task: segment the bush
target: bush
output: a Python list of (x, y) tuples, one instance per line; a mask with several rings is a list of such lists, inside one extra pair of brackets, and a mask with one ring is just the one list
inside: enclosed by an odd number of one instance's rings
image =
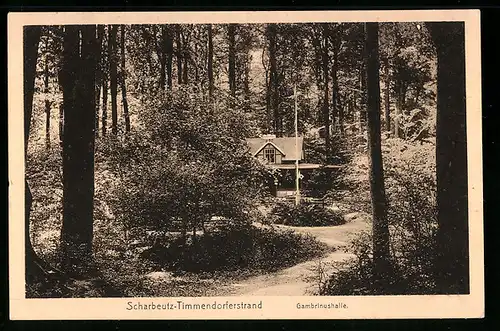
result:
[(325, 252), (326, 246), (309, 235), (298, 234), (291, 230), (284, 231), (271, 228), (259, 228), (249, 225), (220, 226), (216, 231), (204, 233), (193, 238), (192, 234), (188, 240), (180, 237), (152, 248), (143, 255), (151, 260), (158, 266), (166, 270), (178, 271), (201, 272), (224, 271), (242, 271), (246, 269), (254, 270), (273, 271), (288, 267), (321, 255)]
[(345, 220), (340, 212), (335, 211), (318, 205), (305, 203), (303, 202), (296, 206), (294, 204), (286, 202), (279, 202), (271, 211), (276, 217), (273, 223), (294, 226), (325, 226), (340, 225), (345, 223)]
[[(413, 145), (398, 139), (388, 139), (384, 147), (386, 153), (384, 158), (386, 193), (388, 205), (388, 219), (390, 234), (390, 261), (393, 269), (386, 275), (384, 284), (377, 285), (377, 278), (373, 271), (372, 248), (372, 237), (368, 234), (364, 233), (352, 243), (350, 250), (356, 257), (348, 262), (326, 282), (322, 286), (321, 295), (359, 295), (394, 294), (434, 294), (435, 285), (433, 274), (433, 260), (435, 253), (437, 222), (436, 193), (436, 186), (434, 169), (434, 146), (431, 144)], [(400, 155), (396, 157), (389, 157), (393, 155)]]

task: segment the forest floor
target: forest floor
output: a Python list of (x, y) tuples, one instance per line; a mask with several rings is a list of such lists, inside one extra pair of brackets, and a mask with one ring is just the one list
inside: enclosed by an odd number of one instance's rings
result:
[[(236, 278), (230, 277), (214, 284), (213, 279), (208, 283), (204, 284), (206, 286), (204, 295), (217, 296), (265, 296), (294, 295), (299, 296), (315, 294), (319, 284), (339, 268), (339, 263), (354, 256), (345, 250), (354, 236), (364, 230), (369, 230), (370, 216), (361, 212), (356, 212), (345, 215), (347, 223), (342, 225), (334, 226), (308, 227), (300, 227), (280, 225), (274, 225), (274, 227), (285, 229), (291, 229), (299, 233), (312, 235), (330, 247), (331, 251), (320, 258), (303, 262), (291, 267), (275, 272), (258, 275), (241, 276)], [(155, 272), (154, 276), (157, 286), (164, 282), (163, 276), (169, 273)]]
[(289, 228), (300, 233), (313, 235), (320, 241), (332, 248), (332, 252), (318, 259), (307, 261), (277, 272), (269, 274), (251, 277), (240, 282), (231, 284), (226, 287), (224, 295), (235, 296), (275, 296), (284, 295), (295, 296), (311, 295), (315, 294), (318, 286), (323, 280), (324, 275), (330, 275), (338, 267), (338, 263), (354, 256), (346, 251), (352, 237), (361, 231), (369, 229), (369, 216), (363, 213), (356, 212), (346, 215), (347, 223), (343, 225), (335, 226), (309, 227), (292, 227), (281, 225), (277, 225), (277, 227), (284, 228)]

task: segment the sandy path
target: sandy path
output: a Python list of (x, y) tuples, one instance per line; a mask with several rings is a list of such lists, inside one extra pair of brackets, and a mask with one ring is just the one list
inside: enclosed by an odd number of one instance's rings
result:
[(344, 252), (344, 248), (349, 242), (352, 237), (352, 235), (370, 227), (365, 214), (353, 214), (345, 215), (349, 222), (343, 225), (327, 227), (295, 227), (279, 226), (283, 228), (290, 228), (301, 233), (308, 233), (313, 235), (319, 240), (336, 249), (335, 251), (319, 259), (307, 261), (275, 273), (257, 276), (249, 278), (239, 283), (233, 284), (229, 286), (227, 295), (231, 295), (238, 296), (242, 295), (273, 296), (285, 295), (292, 296), (300, 296), (310, 294), (315, 292), (319, 276), (318, 268), (321, 265), (324, 271), (328, 274), (333, 270), (331, 264), (345, 259), (353, 255)]

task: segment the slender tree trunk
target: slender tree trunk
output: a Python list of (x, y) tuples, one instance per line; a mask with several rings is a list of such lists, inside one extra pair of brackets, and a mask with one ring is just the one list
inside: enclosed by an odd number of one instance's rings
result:
[(212, 98), (213, 96), (214, 87), (213, 66), (213, 37), (212, 24), (209, 24), (208, 27), (208, 68), (209, 92), (209, 97)]
[(378, 23), (365, 23), (365, 38), (367, 75), (368, 127), (368, 135), (370, 158), (370, 181), (372, 204), (373, 230), (373, 250), (374, 272), (377, 281), (381, 282), (385, 280), (390, 269), (389, 233), (387, 219), (387, 208), (384, 183), (384, 175), (381, 148), (380, 98), (379, 73), (378, 48)]
[(385, 113), (385, 129), (387, 132), (391, 132), (390, 111), (390, 85), (389, 66), (389, 62), (387, 58), (386, 58), (384, 62), (385, 62), (385, 91), (384, 95)]
[(269, 50), (270, 72), (270, 82), (269, 86), (270, 90), (270, 103), (272, 110), (273, 114), (274, 132), (278, 137), (282, 135), (280, 127), (280, 121), (281, 123), (279, 108), (279, 97), (278, 88), (279, 86), (277, 68), (276, 50), (277, 42), (277, 31), (276, 24), (268, 24), (267, 29), (269, 41)]
[(400, 115), (402, 112), (401, 91), (401, 82), (398, 82), (397, 87), (397, 96), (395, 112), (394, 123), (394, 135), (397, 139), (401, 137), (400, 126), (399, 128), (400, 120)]
[(125, 131), (126, 133), (130, 132), (130, 121), (126, 89), (126, 69), (125, 62), (126, 64), (125, 53), (126, 53), (125, 48), (125, 39), (126, 33), (125, 29), (126, 29), (125, 25), (121, 25), (120, 29), (121, 35), (121, 81), (122, 101), (123, 109), (125, 124)]
[(118, 131), (118, 125), (117, 92), (117, 63), (116, 48), (117, 25), (111, 25), (109, 31), (109, 61), (110, 79), (111, 101), (112, 130), (112, 135), (117, 135)]
[(95, 115), (96, 113), (95, 124), (95, 132), (96, 138), (99, 134), (99, 122), (100, 102), (101, 88), (103, 80), (102, 52), (104, 33), (104, 25), (97, 25), (97, 41), (99, 52), (97, 53), (97, 57), (96, 62), (97, 60), (96, 75), (96, 110)]
[(182, 54), (181, 35), (180, 26), (176, 24), (176, 50), (177, 68), (177, 72), (178, 84), (181, 85), (182, 83)]
[(331, 128), (329, 104), (329, 68), (328, 64), (329, 60), (328, 49), (328, 41), (329, 31), (327, 23), (322, 24), (323, 40), (322, 61), (323, 67), (324, 83), (323, 90), (324, 94), (323, 101), (323, 124), (325, 128), (325, 156), (328, 163), (330, 158), (330, 134)]
[(63, 145), (64, 119), (64, 107), (63, 102), (60, 102), (59, 105), (59, 142), (62, 150)]
[[(24, 90), (24, 140), (25, 156), (27, 156), (27, 152), (32, 113), (34, 88), (39, 40), (40, 42), (41, 28), (38, 26), (25, 26), (23, 32), (23, 36), (24, 42), (23, 46), (24, 58), (23, 64)], [(29, 285), (39, 272), (39, 269), (36, 264), (37, 256), (32, 246), (30, 232), (30, 214), (32, 202), (32, 194), (27, 180), (25, 180), (25, 220), (24, 225), (25, 255), (26, 283)]]
[(46, 97), (45, 102), (46, 125), (45, 127), (46, 141), (46, 149), (49, 150), (51, 145), (50, 138), (50, 131), (51, 109), (51, 102), (48, 97), (49, 89), (49, 74), (47, 58), (45, 58), (44, 69), (44, 93)]
[(160, 88), (161, 90), (165, 90), (166, 84), (166, 72), (167, 60), (166, 43), (167, 45), (166, 38), (167, 40), (166, 32), (166, 28), (163, 24), (161, 27), (161, 51), (159, 55), (158, 53), (160, 65), (160, 82), (159, 80)]
[(167, 86), (170, 91), (172, 88), (172, 73), (173, 51), (173, 46), (172, 33), (169, 27), (165, 25), (166, 38), (165, 43), (166, 41), (166, 47), (165, 47), (167, 54), (167, 62), (166, 66), (167, 74)]
[(367, 98), (366, 69), (366, 65), (363, 60), (363, 63), (361, 64), (360, 77), (360, 83), (361, 95), (359, 107), (359, 113), (360, 129), (362, 133), (363, 131), (366, 126), (367, 114)]
[(437, 50), (438, 65), (437, 72), (437, 103), (436, 148), (437, 193), (438, 221), (436, 263), (437, 288), (440, 293), (453, 294), (464, 294), (469, 293), (469, 278), (468, 203), (466, 123), (465, 57), (464, 23), (435, 22), (437, 23), (426, 23)]
[(103, 96), (102, 111), (102, 135), (106, 137), (107, 129), (107, 110), (108, 90), (108, 81), (106, 77), (104, 75), (102, 83)]
[(183, 62), (184, 60), (183, 69), (183, 82), (184, 84), (188, 84), (189, 77), (188, 74), (189, 73), (188, 66), (188, 56), (187, 51), (186, 49), (183, 53)]
[(229, 87), (231, 95), (234, 97), (236, 92), (236, 74), (235, 70), (236, 60), (235, 37), (235, 24), (228, 24), (228, 44), (229, 48), (228, 59), (228, 69)]
[(334, 46), (333, 56), (332, 75), (332, 124), (335, 129), (339, 125), (340, 127), (340, 106), (339, 93), (337, 73), (338, 69), (338, 51), (335, 45)]
[(96, 28), (93, 24), (83, 26), (66, 26), (64, 39), (63, 79), (62, 83), (65, 112), (64, 130), (65, 134), (63, 148), (63, 223), (61, 233), (62, 268), (70, 274), (83, 275), (88, 273), (92, 258), (93, 219), (94, 177), (94, 136), (93, 132), (95, 127), (95, 83), (96, 55), (98, 51), (96, 39)]

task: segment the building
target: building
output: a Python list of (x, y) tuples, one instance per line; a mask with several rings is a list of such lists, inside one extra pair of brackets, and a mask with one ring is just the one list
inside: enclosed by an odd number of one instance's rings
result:
[(298, 161), (299, 177), (299, 188), (302, 189), (307, 182), (312, 170), (320, 168), (338, 168), (338, 166), (327, 166), (319, 164), (305, 163), (304, 141), (303, 137), (277, 137), (274, 135), (264, 135), (257, 138), (250, 138), (246, 140), (249, 147), (249, 152), (264, 163), (266, 167), (276, 170), (274, 180), (270, 184), (273, 194), (277, 196), (293, 196), (296, 192), (296, 161)]

